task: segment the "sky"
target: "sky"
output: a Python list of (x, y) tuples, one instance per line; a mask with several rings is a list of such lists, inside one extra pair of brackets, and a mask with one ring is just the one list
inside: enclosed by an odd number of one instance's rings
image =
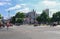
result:
[[(41, 14), (43, 10), (48, 9), (49, 9), (50, 13), (49, 13), (51, 17), (52, 15), (52, 14), (58, 11), (60, 11), (60, 0), (0, 0), (0, 14), (2, 14), (2, 16), (6, 17), (4, 18), (9, 18), (9, 15), (8, 15), (10, 12), (10, 16), (14, 16), (16, 13), (17, 12), (25, 12), (26, 13), (32, 11), (33, 9), (37, 11), (36, 12), (37, 14)], [(9, 11), (9, 12), (8, 13), (8, 11)]]

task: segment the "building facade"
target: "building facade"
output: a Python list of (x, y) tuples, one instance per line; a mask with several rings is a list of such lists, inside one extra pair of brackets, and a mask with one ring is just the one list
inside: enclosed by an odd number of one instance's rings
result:
[(33, 24), (37, 21), (36, 20), (37, 15), (35, 10), (34, 10), (30, 12), (29, 12), (24, 16), (26, 16), (24, 20), (24, 24)]
[(49, 9), (44, 9), (46, 10), (42, 10), (49, 16)]

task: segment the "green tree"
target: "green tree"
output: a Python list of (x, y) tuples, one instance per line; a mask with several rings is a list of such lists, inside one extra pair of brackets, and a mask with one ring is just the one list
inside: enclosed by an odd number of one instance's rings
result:
[(15, 16), (14, 16), (12, 17), (11, 18), (11, 23), (15, 24)]
[(23, 20), (18, 18), (16, 22), (17, 23), (23, 23)]
[(52, 19), (53, 22), (58, 22), (59, 25), (60, 19), (60, 11), (55, 13), (54, 12)]
[(2, 17), (0, 13), (0, 15), (0, 20)]
[(25, 17), (24, 13), (18, 12), (17, 12), (15, 16), (16, 22), (19, 23), (23, 23), (23, 21)]
[(15, 17), (20, 18), (24, 18), (25, 17), (24, 13), (18, 12), (17, 12), (15, 16)]
[(41, 17), (39, 16), (35, 19), (37, 20), (40, 25), (41, 22)]
[(18, 12), (17, 11), (16, 15), (11, 18), (11, 23), (15, 24), (16, 23), (22, 23), (25, 16), (24, 13)]
[(48, 18), (49, 18), (47, 14), (44, 12), (39, 16), (37, 17), (37, 21), (40, 23), (46, 24), (48, 22)]

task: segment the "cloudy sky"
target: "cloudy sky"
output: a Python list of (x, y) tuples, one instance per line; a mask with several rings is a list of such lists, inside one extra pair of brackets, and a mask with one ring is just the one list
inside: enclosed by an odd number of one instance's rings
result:
[(32, 10), (33, 9), (35, 9), (38, 14), (41, 14), (42, 10), (47, 9), (47, 7), (50, 11), (50, 16), (52, 16), (52, 14), (58, 11), (60, 11), (60, 0), (0, 0), (0, 14), (2, 14), (2, 16), (8, 17), (8, 11), (10, 11), (10, 16), (12, 16), (16, 14), (16, 12), (20, 11), (23, 12), (27, 13), (28, 12)]

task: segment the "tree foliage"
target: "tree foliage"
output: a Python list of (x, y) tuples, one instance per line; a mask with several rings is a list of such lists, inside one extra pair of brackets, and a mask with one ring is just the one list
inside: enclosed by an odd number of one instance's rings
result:
[(44, 12), (39, 16), (37, 17), (37, 21), (40, 23), (44, 23), (48, 22), (48, 15)]
[[(24, 13), (18, 12), (17, 12), (15, 16), (11, 18), (13, 20), (10, 22), (15, 23), (15, 22), (18, 23), (22, 23), (23, 21), (24, 16), (25, 17)], [(16, 21), (16, 19), (17, 19), (17, 20)]]
[(23, 23), (23, 20), (18, 18), (16, 22), (17, 23)]
[(25, 17), (24, 13), (18, 12), (17, 12), (15, 16), (15, 17), (20, 18), (24, 18)]
[(58, 22), (59, 25), (60, 17), (60, 11), (55, 13), (54, 12), (52, 19), (53, 22)]
[(11, 18), (11, 23), (15, 24), (15, 16), (14, 16), (12, 17)]
[(0, 20), (2, 17), (0, 13), (0, 15)]

